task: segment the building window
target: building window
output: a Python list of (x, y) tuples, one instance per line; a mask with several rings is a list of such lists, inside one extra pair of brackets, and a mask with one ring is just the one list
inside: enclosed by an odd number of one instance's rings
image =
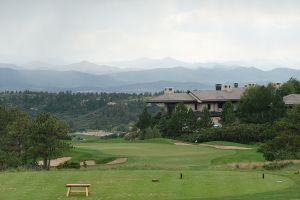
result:
[(211, 110), (211, 104), (207, 104), (208, 111), (209, 110)]
[(198, 108), (198, 104), (196, 102), (195, 106), (195, 110), (199, 109)]
[(224, 103), (218, 103), (218, 109), (222, 109)]

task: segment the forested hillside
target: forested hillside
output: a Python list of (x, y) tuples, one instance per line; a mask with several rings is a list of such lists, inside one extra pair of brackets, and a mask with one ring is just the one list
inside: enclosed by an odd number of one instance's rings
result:
[[(136, 120), (138, 115), (140, 114), (145, 106), (144, 99), (151, 95), (147, 93), (143, 94), (109, 93), (82, 93), (62, 92), (58, 93), (38, 92), (25, 91), (21, 92), (8, 91), (0, 93), (0, 106), (13, 107), (18, 107), (25, 111), (32, 117), (36, 116), (39, 112), (48, 112), (67, 122), (72, 130), (96, 129), (107, 130), (115, 130), (126, 131), (130, 123)], [(148, 111), (154, 112), (159, 109), (156, 107), (150, 107)]]

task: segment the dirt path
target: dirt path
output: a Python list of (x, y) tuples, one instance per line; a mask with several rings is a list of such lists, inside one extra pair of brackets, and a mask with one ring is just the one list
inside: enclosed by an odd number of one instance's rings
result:
[[(50, 165), (51, 167), (55, 167), (62, 163), (67, 162), (65, 161), (71, 160), (72, 157), (60, 157), (62, 158), (58, 158), (50, 160)], [(38, 161), (38, 165), (43, 165), (43, 161)]]
[(116, 159), (111, 161), (105, 164), (110, 165), (121, 164), (126, 162), (127, 160), (127, 158), (125, 157), (121, 158), (116, 158)]

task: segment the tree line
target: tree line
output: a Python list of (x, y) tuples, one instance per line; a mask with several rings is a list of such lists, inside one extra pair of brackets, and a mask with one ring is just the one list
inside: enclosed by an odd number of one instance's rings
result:
[[(118, 130), (127, 131), (130, 123), (136, 120), (138, 116), (142, 111), (146, 104), (145, 104), (144, 99), (153, 96), (149, 93), (138, 94), (116, 93), (74, 93), (70, 91), (55, 93), (24, 91), (6, 91), (4, 92), (0, 92), (0, 106), (11, 107), (17, 107), (29, 114), (31, 119), (41, 112), (47, 112), (52, 114), (62, 120), (66, 121), (70, 127), (71, 131), (75, 131), (89, 129), (100, 129), (110, 131)], [(149, 112), (153, 112), (150, 108)], [(153, 111), (158, 111), (153, 108)]]
[(32, 121), (29, 117), (28, 114), (16, 108), (12, 108), (0, 107), (0, 170), (11, 168), (23, 167), (28, 168), (39, 168), (38, 161), (43, 160), (43, 169), (49, 169), (50, 165), (50, 160), (59, 156), (70, 147), (69, 143), (65, 141), (68, 137), (68, 126), (63, 122), (48, 113), (39, 113)]

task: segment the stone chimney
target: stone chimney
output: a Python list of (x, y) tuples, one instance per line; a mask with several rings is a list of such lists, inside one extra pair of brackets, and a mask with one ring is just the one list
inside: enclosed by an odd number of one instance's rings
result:
[(223, 90), (228, 92), (231, 91), (232, 91), (232, 86), (230, 84), (226, 84), (223, 86)]
[(171, 87), (165, 87), (164, 90), (164, 94), (170, 94), (174, 93), (174, 89)]

